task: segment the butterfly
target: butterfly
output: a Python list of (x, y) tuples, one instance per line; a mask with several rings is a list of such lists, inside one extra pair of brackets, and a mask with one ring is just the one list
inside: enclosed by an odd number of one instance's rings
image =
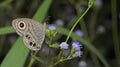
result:
[(19, 36), (20, 35), (23, 39), (23, 41), (27, 48), (29, 48), (31, 50), (35, 51), (40, 50), (45, 38), (46, 26), (45, 22), (44, 24), (40, 23), (37, 21), (27, 18), (17, 18), (19, 19), (15, 19), (12, 21), (12, 25), (15, 30)]

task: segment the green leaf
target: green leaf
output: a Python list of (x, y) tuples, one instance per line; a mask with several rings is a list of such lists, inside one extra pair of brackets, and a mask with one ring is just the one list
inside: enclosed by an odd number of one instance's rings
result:
[(43, 21), (44, 17), (45, 19), (45, 15), (46, 15), (50, 5), (52, 2), (52, 0), (45, 0), (44, 5), (41, 5), (40, 7), (34, 16), (33, 19), (39, 21)]
[[(17, 42), (15, 43), (6, 56), (1, 64), (1, 66), (0, 67), (23, 67), (24, 64), (27, 57), (29, 51), (24, 45), (21, 38), (18, 38)], [(47, 14), (48, 8), (49, 8), (52, 1), (53, 0), (44, 0), (44, 1), (37, 11), (38, 12), (34, 15), (33, 19), (40, 21), (42, 21), (44, 19), (46, 12)], [(3, 31), (3, 33), (1, 34), (0, 35), (10, 33), (14, 32), (12, 28), (10, 27), (11, 32), (10, 30), (9, 32), (9, 27), (4, 27), (6, 28), (2, 28), (1, 27), (0, 32)]]
[(0, 35), (3, 35), (15, 32), (13, 28), (14, 27), (8, 26), (10, 27), (4, 27), (0, 28)]
[(0, 67), (23, 67), (23, 63), (24, 64), (29, 51), (25, 46), (23, 43), (22, 38), (19, 38), (12, 48), (11, 48), (9, 52), (2, 63)]

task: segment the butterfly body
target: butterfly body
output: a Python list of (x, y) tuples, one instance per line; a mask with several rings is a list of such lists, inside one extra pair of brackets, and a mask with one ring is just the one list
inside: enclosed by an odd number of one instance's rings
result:
[(45, 37), (46, 26), (45, 22), (44, 24), (42, 24), (34, 20), (26, 18), (19, 18), (14, 20), (13, 19), (12, 24), (17, 33), (22, 37), (23, 37), (23, 41), (26, 46), (31, 50), (36, 50), (34, 51), (39, 50), (40, 50), (41, 47)]

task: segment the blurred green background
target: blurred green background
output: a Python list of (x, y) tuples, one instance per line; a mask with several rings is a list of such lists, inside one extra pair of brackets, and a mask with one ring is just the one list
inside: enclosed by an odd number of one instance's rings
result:
[[(111, 67), (120, 67), (120, 25), (120, 10), (119, 5), (120, 7), (120, 1), (118, 0), (96, 0), (93, 6), (92, 7), (81, 21), (77, 26), (74, 31), (76, 33), (79, 29), (78, 36), (80, 33), (80, 37), (82, 37), (90, 40), (90, 41), (103, 55)], [(47, 24), (55, 24), (58, 26), (60, 26), (67, 29), (71, 29), (72, 26), (79, 16), (83, 15), (82, 14), (86, 9), (88, 5), (88, 0), (52, 0), (52, 2), (44, 18), (44, 20), (40, 20), (44, 22), (45, 19), (49, 16), (50, 16), (49, 21)], [(33, 18), (33, 17), (38, 9), (45, 0), (0, 0), (0, 29), (5, 28), (3, 27), (11, 26), (11, 21), (16, 18)], [(80, 59), (78, 58), (76, 58), (67, 62), (67, 61), (60, 65), (56, 66), (57, 67), (67, 67), (65, 66), (74, 67), (102, 67), (104, 66), (99, 59), (94, 59), (94, 55), (93, 53), (87, 51), (87, 48), (83, 48), (86, 50), (83, 50), (84, 54)], [(0, 65), (11, 48), (18, 38), (19, 36), (15, 33), (9, 33), (11, 34), (1, 35), (0, 36)], [(62, 39), (55, 39), (59, 42), (61, 42), (65, 40), (66, 36), (60, 36)], [(39, 64), (36, 62), (33, 67), (39, 67)], [(28, 66), (24, 64), (24, 67)], [(46, 8), (45, 5), (44, 8)], [(37, 20), (39, 20), (38, 17)], [(27, 62), (28, 61), (24, 62), (27, 63)], [(93, 54), (93, 56), (91, 55), (92, 54)]]

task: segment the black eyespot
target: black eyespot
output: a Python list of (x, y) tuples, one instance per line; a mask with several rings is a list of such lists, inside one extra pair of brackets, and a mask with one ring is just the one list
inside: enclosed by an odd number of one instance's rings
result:
[(35, 47), (36, 45), (34, 42), (33, 46)]
[(20, 27), (23, 28), (24, 27), (24, 23), (20, 23)]
[(18, 21), (18, 27), (20, 30), (24, 30), (26, 27), (26, 25), (24, 21)]
[(36, 47), (36, 44), (34, 42), (30, 42), (29, 45), (35, 47)]
[(31, 42), (29, 44), (31, 47), (33, 43)]
[(26, 35), (26, 38), (28, 39), (32, 38), (28, 35)]

